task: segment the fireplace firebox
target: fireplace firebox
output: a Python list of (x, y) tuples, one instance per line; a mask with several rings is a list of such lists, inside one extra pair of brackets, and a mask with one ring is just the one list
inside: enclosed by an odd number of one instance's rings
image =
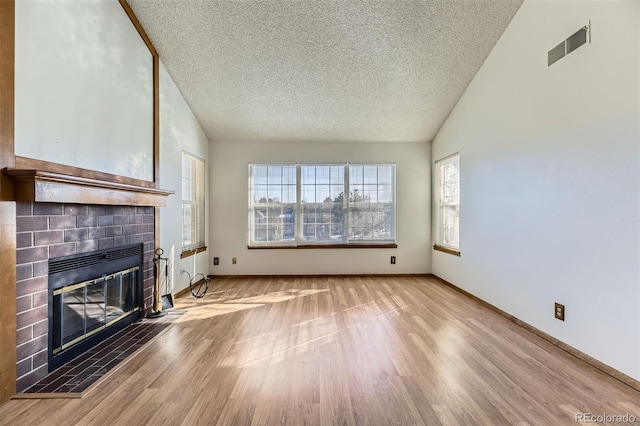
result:
[(143, 311), (142, 267), (143, 257), (143, 244), (136, 244), (62, 257), (49, 259), (49, 337), (48, 368), (50, 372), (142, 317)]

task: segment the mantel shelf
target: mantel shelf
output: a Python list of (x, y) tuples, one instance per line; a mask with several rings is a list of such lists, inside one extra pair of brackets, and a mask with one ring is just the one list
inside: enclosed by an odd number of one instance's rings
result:
[(62, 174), (38, 170), (16, 169), (4, 169), (4, 174), (11, 178), (14, 184), (14, 201), (41, 202), (71, 203), (113, 205), (146, 206), (161, 207), (166, 206), (166, 197), (174, 193), (173, 191), (138, 185)]

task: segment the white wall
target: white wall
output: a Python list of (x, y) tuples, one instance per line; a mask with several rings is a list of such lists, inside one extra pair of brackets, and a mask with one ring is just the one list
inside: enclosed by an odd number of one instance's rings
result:
[[(460, 150), (461, 172), (461, 258), (438, 252), (432, 253), (433, 273), (630, 376), (640, 380), (640, 108), (639, 35), (640, 2), (542, 2), (525, 2), (433, 142), (434, 160)], [(583, 46), (550, 67), (546, 66), (546, 52), (583, 26), (592, 21), (592, 43)], [(566, 322), (558, 321), (553, 317), (553, 302), (566, 304)]]
[[(220, 257), (220, 265), (211, 267), (214, 275), (349, 274), (429, 273), (430, 266), (430, 143), (394, 143), (254, 142), (227, 142), (213, 141), (210, 150), (211, 166), (210, 204), (211, 208), (210, 257)], [(248, 250), (248, 162), (344, 162), (396, 162), (397, 236), (398, 249), (300, 249)], [(391, 265), (389, 259), (394, 254), (397, 258), (397, 265)], [(239, 259), (236, 265), (231, 264), (232, 257)]]
[(152, 55), (120, 4), (116, 0), (82, 1), (16, 1), (15, 116), (15, 155), (151, 181), (153, 180), (153, 96)]
[[(169, 276), (167, 283), (170, 292), (175, 293), (187, 287), (189, 283), (187, 274), (180, 274), (183, 269), (193, 276), (197, 273), (209, 274), (208, 259), (208, 253), (204, 252), (184, 259), (180, 259), (182, 238), (181, 231), (181, 208), (182, 190), (181, 186), (182, 152), (187, 152), (205, 160), (205, 171), (208, 167), (208, 156), (209, 142), (204, 132), (165, 68), (161, 63), (160, 76), (160, 188), (172, 190), (176, 193), (168, 197), (167, 206), (160, 209), (160, 246), (165, 252), (165, 257), (169, 257)], [(165, 282), (164, 271), (161, 271), (161, 283)], [(209, 212), (209, 205), (205, 204), (205, 211)], [(162, 293), (167, 293), (163, 284)]]

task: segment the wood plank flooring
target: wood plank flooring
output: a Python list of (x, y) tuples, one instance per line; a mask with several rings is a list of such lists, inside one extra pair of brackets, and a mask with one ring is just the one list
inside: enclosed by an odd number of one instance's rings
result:
[(640, 393), (578, 360), (435, 279), (425, 277), (355, 278), (267, 278), (214, 280), (205, 299), (194, 299), (188, 296), (176, 300), (176, 309), (187, 310), (168, 330), (86, 396), (77, 400), (12, 400), (0, 406), (0, 425), (138, 424), (194, 425), (198, 424), (239, 425), (313, 424), (424, 425), (549, 425), (576, 424), (576, 414), (632, 415), (640, 425)]

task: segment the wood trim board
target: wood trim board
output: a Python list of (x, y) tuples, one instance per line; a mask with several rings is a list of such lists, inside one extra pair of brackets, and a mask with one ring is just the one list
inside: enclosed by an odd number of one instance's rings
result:
[(433, 247), (434, 250), (439, 251), (456, 256), (460, 257), (461, 255), (459, 250), (457, 250), (449, 248), (439, 245), (435, 244)]
[(20, 170), (35, 170), (45, 172), (71, 176), (82, 178), (98, 180), (120, 184), (152, 188), (158, 187), (154, 182), (118, 175), (71, 166), (35, 159), (19, 156), (15, 156), (15, 166), (11, 167)]
[[(1, 403), (9, 399), (16, 391), (16, 338), (17, 321), (16, 308), (16, 205), (13, 201), (13, 186), (9, 179), (0, 174), (0, 334), (0, 402)], [(15, 0), (0, 1), (0, 168), (15, 166), (14, 131), (15, 27)]]
[(268, 250), (291, 249), (395, 249), (399, 246), (395, 243), (389, 244), (356, 244), (309, 244), (285, 246), (247, 246), (247, 250)]
[(275, 279), (280, 278), (354, 278), (361, 277), (365, 278), (376, 277), (431, 277), (433, 274), (423, 273), (417, 274), (298, 274), (284, 275), (280, 274), (268, 275), (263, 274), (249, 275), (209, 275), (209, 278), (214, 279), (243, 279), (266, 278), (271, 278)]
[(72, 203), (78, 203), (112, 205), (159, 206), (166, 206), (166, 197), (174, 192), (150, 187), (119, 183), (34, 170), (12, 169), (5, 169), (4, 174), (9, 176), (14, 182), (15, 201), (22, 201)]

